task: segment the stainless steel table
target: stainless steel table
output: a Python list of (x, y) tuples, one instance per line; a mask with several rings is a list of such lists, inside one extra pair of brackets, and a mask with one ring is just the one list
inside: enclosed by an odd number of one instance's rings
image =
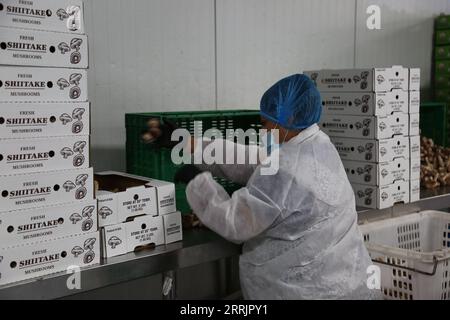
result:
[[(0, 287), (0, 299), (54, 299), (61, 298), (76, 294), (157, 274), (172, 274), (175, 270), (234, 256), (240, 255), (240, 246), (230, 243), (209, 230), (189, 230), (184, 232), (184, 241), (177, 243), (157, 247), (153, 250), (136, 253), (132, 253), (102, 261), (100, 265), (95, 266), (85, 269), (81, 272), (81, 290), (72, 291), (68, 289), (66, 283), (69, 276), (64, 272), (39, 279), (22, 282), (6, 286)], [(421, 200), (414, 203), (397, 205), (392, 208), (381, 210), (358, 209), (360, 222), (385, 218), (425, 210), (436, 210), (450, 208), (450, 188), (444, 188), (432, 191), (423, 191)]]

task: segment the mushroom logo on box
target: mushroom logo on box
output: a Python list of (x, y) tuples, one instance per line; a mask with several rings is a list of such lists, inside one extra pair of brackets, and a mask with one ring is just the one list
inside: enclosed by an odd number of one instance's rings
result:
[(87, 190), (85, 187), (86, 180), (88, 179), (88, 175), (86, 174), (82, 174), (76, 177), (75, 183), (69, 180), (64, 183), (63, 186), (66, 192), (69, 192), (76, 188), (75, 195), (75, 199), (79, 200), (83, 199), (86, 195), (87, 194)]
[(81, 12), (80, 7), (76, 6), (71, 6), (66, 9), (68, 10), (61, 9), (63, 8), (57, 10), (56, 14), (62, 22), (63, 21), (67, 19), (67, 26), (70, 31), (76, 31), (80, 29), (81, 23)]
[(86, 145), (86, 141), (79, 141), (74, 144), (74, 145), (72, 149), (68, 147), (64, 147), (60, 152), (64, 159), (66, 159), (74, 155), (73, 162), (73, 166), (75, 167), (79, 167), (83, 165), (85, 160), (85, 156), (83, 155), (84, 149)]
[(120, 238), (119, 238), (115, 236), (112, 236), (108, 241), (108, 245), (113, 249), (114, 249), (123, 242), (122, 241)]
[(101, 216), (102, 219), (105, 219), (113, 213), (113, 212), (109, 207), (105, 206), (104, 206), (100, 208), (98, 212), (98, 215)]
[(88, 238), (84, 243), (83, 248), (79, 246), (75, 246), (71, 251), (71, 252), (75, 258), (76, 258), (82, 254), (85, 253), (83, 259), (83, 263), (87, 264), (91, 263), (94, 259), (95, 258), (95, 254), (93, 250), (96, 239), (94, 238)]
[(84, 217), (86, 219), (82, 222), (81, 227), (82, 231), (86, 232), (90, 230), (93, 226), (93, 222), (92, 218), (93, 212), (95, 208), (94, 206), (86, 206), (82, 211), (81, 215), (77, 213), (73, 213), (69, 218), (69, 220), (73, 223), (71, 224), (76, 224), (80, 221), (82, 221)]
[(57, 82), (57, 84), (61, 90), (64, 90), (72, 85), (74, 86), (69, 89), (69, 97), (72, 99), (77, 99), (79, 98), (81, 94), (81, 90), (79, 86), (82, 75), (78, 73), (73, 73), (69, 78), (69, 80), (63, 79), (65, 78), (60, 78)]
[(59, 118), (63, 125), (66, 125), (71, 122), (74, 121), (72, 125), (72, 133), (76, 134), (80, 133), (83, 129), (84, 126), (82, 121), (82, 117), (85, 112), (85, 108), (77, 108), (72, 112), (72, 116), (66, 113), (62, 114)]
[(70, 45), (64, 42), (61, 42), (58, 46), (58, 48), (63, 55), (71, 51), (71, 50), (75, 50), (75, 52), (71, 53), (70, 59), (70, 63), (73, 64), (79, 64), (81, 60), (82, 57), (80, 52), (80, 48), (83, 42), (82, 39), (78, 38), (73, 38), (70, 43)]

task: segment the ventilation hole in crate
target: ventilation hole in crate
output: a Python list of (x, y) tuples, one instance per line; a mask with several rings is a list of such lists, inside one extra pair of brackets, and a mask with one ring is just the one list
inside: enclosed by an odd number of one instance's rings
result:
[(396, 276), (397, 274), (395, 267), (392, 271), (393, 271), (393, 276)]
[(409, 300), (413, 300), (413, 295), (412, 294), (409, 296)]
[(395, 289), (394, 291), (394, 298), (397, 298), (398, 297), (398, 293)]
[(410, 280), (412, 280), (412, 277), (410, 273), (408, 276), (409, 281)]
[(392, 297), (393, 296), (392, 289), (389, 289), (389, 296)]

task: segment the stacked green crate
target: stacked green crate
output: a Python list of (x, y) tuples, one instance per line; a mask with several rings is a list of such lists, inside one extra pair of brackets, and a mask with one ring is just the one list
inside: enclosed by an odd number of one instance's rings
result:
[[(444, 103), (448, 105), (450, 102), (450, 15), (439, 15), (435, 21), (435, 27), (434, 68), (435, 66), (434, 75), (434, 96), (436, 101)], [(448, 114), (446, 118), (450, 119), (450, 114)], [(446, 139), (450, 142), (450, 137)], [(450, 123), (446, 125), (449, 127)], [(450, 110), (446, 111), (450, 112)]]
[[(206, 130), (214, 128), (220, 131), (225, 138), (227, 129), (240, 129), (247, 130), (253, 128), (257, 131), (261, 127), (260, 122), (259, 111), (249, 110), (228, 110), (226, 111), (173, 112), (147, 113), (142, 113), (126, 114), (126, 143), (127, 165), (127, 172), (147, 177), (169, 181), (173, 181), (174, 174), (180, 166), (173, 163), (171, 159), (171, 150), (154, 148), (141, 142), (141, 134), (146, 127), (147, 121), (151, 118), (164, 118), (169, 119), (179, 127), (187, 129), (193, 134), (194, 130), (204, 133)], [(181, 184), (176, 184), (176, 193), (177, 209), (184, 213), (188, 213), (191, 211), (186, 199), (185, 190), (185, 185)], [(215, 178), (224, 187), (227, 192), (231, 193), (240, 187), (227, 180)], [(195, 127), (194, 121), (201, 121), (201, 125)]]

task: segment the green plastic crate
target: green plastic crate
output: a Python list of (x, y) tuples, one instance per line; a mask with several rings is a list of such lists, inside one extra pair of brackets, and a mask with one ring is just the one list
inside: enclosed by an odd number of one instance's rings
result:
[[(156, 149), (142, 143), (140, 137), (143, 130), (145, 130), (148, 119), (153, 118), (166, 118), (176, 123), (178, 127), (187, 129), (193, 134), (195, 129), (203, 133), (209, 129), (214, 128), (220, 131), (225, 138), (226, 129), (235, 129), (239, 128), (245, 130), (252, 128), (257, 130), (261, 127), (259, 111), (253, 110), (226, 110), (223, 111), (170, 112), (146, 113), (140, 113), (126, 114), (126, 134), (127, 172), (143, 176), (169, 181), (173, 181), (173, 177), (180, 166), (174, 164), (171, 160), (171, 151), (167, 149)], [(191, 210), (187, 202), (184, 185), (180, 184), (176, 186), (176, 193), (177, 209), (184, 213), (189, 213)], [(230, 193), (241, 187), (223, 179), (215, 179)], [(202, 121), (202, 126), (194, 129), (194, 121)]]
[(450, 97), (450, 87), (448, 88), (437, 88), (435, 91), (435, 97), (439, 102), (444, 101), (449, 101)]
[(438, 29), (450, 29), (450, 15), (441, 15), (437, 17), (435, 21), (435, 28)]
[(442, 89), (449, 88), (450, 88), (450, 75), (438, 74), (440, 75), (435, 75), (435, 87), (439, 89), (440, 88), (444, 88)]
[(435, 75), (436, 77), (441, 76), (446, 76), (450, 75), (450, 60), (436, 60), (435, 63)]
[(450, 45), (445, 45), (447, 46), (439, 46), (435, 47), (435, 60), (443, 60), (450, 59)]
[(444, 30), (436, 30), (435, 35), (435, 45), (443, 45), (450, 44), (450, 29), (446, 29)]
[(432, 139), (436, 143), (443, 146), (448, 146), (448, 142), (447, 123), (448, 116), (447, 103), (428, 102), (430, 103), (422, 103), (420, 111), (420, 123), (421, 135)]

